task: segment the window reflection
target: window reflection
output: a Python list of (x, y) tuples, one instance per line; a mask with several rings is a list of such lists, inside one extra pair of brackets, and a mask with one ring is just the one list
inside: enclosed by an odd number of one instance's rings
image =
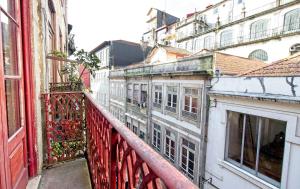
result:
[(21, 122), (20, 111), (20, 104), (19, 85), (19, 81), (17, 80), (5, 80), (5, 87), (6, 101), (7, 119), (8, 135), (9, 137), (13, 135), (21, 126), (20, 120)]
[(2, 38), (3, 57), (4, 67), (4, 74), (7, 75), (18, 75), (18, 61), (17, 56), (18, 58), (17, 51), (17, 28), (15, 24), (11, 21), (2, 13), (1, 14), (1, 18)]

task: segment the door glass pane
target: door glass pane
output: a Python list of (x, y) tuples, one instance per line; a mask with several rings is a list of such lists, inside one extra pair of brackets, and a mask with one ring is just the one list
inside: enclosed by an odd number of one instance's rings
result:
[(11, 21), (2, 13), (1, 14), (1, 18), (2, 38), (3, 55), (4, 69), (4, 74), (7, 75), (18, 75), (18, 64), (17, 59), (18, 55), (17, 48), (17, 28), (15, 24)]
[(240, 163), (241, 159), (241, 147), (242, 143), (243, 127), (243, 115), (235, 112), (229, 112), (228, 115), (228, 125), (229, 129), (228, 136), (228, 153), (227, 157)]
[(15, 17), (14, 11), (15, 13), (15, 7), (14, 9), (15, 5), (15, 0), (0, 0), (0, 6), (8, 13), (13, 17)]
[(9, 137), (13, 135), (21, 126), (20, 106), (19, 84), (19, 80), (5, 80), (5, 87), (6, 103), (7, 117), (8, 135)]
[(283, 159), (284, 148), (286, 128), (286, 122), (276, 120), (272, 119), (264, 119), (261, 132), (260, 148), (259, 155), (259, 159), (258, 172), (271, 178), (279, 182), (280, 182), (281, 178), (282, 163)]

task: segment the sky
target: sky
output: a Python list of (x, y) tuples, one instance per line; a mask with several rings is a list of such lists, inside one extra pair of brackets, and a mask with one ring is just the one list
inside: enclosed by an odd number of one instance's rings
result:
[(104, 41), (121, 39), (136, 42), (140, 41), (143, 33), (146, 32), (147, 24), (146, 26), (147, 13), (151, 7), (157, 8), (163, 10), (179, 18), (183, 18), (188, 13), (201, 10), (208, 5), (213, 3), (218, 0), (72, 0), (68, 0), (68, 23), (73, 25), (72, 33), (75, 34), (75, 44), (78, 49), (86, 49), (88, 52)]

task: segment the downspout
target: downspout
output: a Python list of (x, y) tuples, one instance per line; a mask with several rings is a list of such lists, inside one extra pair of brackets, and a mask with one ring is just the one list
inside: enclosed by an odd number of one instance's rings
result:
[[(199, 186), (200, 188), (204, 188), (204, 184), (208, 181), (211, 182), (211, 179), (206, 179), (205, 176), (206, 163), (207, 143), (208, 130), (209, 122), (209, 116), (210, 102), (210, 98), (208, 94), (209, 91), (211, 86), (211, 80), (213, 76), (208, 76), (204, 83), (203, 91), (204, 95), (204, 101), (203, 99), (204, 104), (203, 107), (205, 107), (203, 118), (204, 118), (204, 122), (202, 122), (201, 132), (200, 139), (201, 143), (200, 144), (200, 175)], [(217, 60), (216, 52), (213, 52), (212, 60), (211, 65), (212, 70), (212, 74), (214, 74), (214, 72)]]

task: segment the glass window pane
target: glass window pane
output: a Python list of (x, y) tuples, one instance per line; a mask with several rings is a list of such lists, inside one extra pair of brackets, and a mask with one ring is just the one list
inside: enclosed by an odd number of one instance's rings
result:
[(190, 99), (190, 97), (189, 96), (185, 96), (185, 102), (184, 100), (185, 104), (184, 109), (185, 111), (189, 111)]
[(5, 80), (5, 85), (6, 105), (7, 117), (8, 135), (9, 137), (13, 135), (21, 126), (20, 104), (19, 85), (19, 81), (17, 80)]
[(173, 95), (173, 107), (176, 107), (177, 99), (177, 95)]
[(282, 165), (285, 139), (286, 129), (286, 122), (276, 120), (272, 119), (264, 119), (261, 132), (260, 148), (259, 155), (259, 159), (258, 172), (259, 172), (279, 182), (280, 182), (281, 178)]
[(243, 165), (244, 165), (254, 170), (255, 170), (256, 161), (257, 143), (258, 128), (259, 124), (258, 117), (249, 115), (246, 115), (245, 135), (244, 144), (243, 161)]
[(3, 56), (4, 68), (4, 74), (7, 75), (18, 75), (18, 61), (17, 56), (18, 58), (17, 45), (17, 28), (15, 24), (11, 21), (9, 20), (7, 16), (2, 13), (1, 14), (1, 18), (2, 36)]
[(243, 129), (243, 115), (235, 112), (229, 112), (228, 115), (228, 125), (229, 129), (228, 138), (228, 158), (229, 158), (238, 162), (240, 162), (241, 154), (242, 137)]
[(14, 18), (15, 16), (15, 0), (0, 0), (0, 4), (2, 8)]

